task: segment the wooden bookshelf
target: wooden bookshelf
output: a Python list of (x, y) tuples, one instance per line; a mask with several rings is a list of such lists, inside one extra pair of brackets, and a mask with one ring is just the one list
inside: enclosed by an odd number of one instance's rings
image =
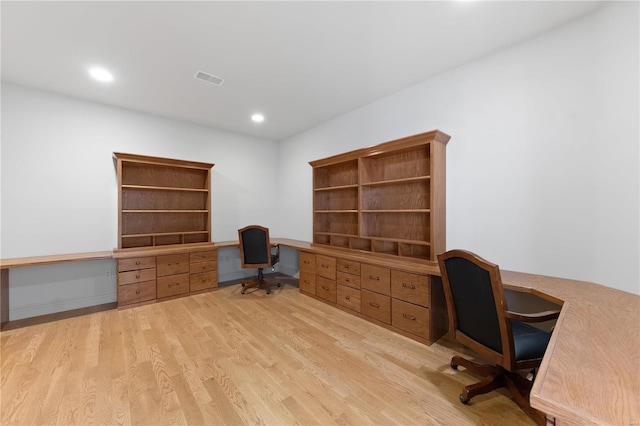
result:
[(420, 259), (435, 262), (437, 253), (446, 250), (445, 227), (445, 145), (451, 137), (437, 130), (408, 137), (310, 162), (313, 169), (313, 243), (386, 255)]

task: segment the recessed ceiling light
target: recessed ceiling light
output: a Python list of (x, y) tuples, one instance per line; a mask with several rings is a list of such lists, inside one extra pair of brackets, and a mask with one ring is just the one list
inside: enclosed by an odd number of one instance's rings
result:
[(114, 78), (112, 74), (107, 70), (103, 68), (96, 67), (92, 67), (94, 68), (89, 69), (89, 74), (96, 80), (102, 82), (110, 82), (114, 80)]
[(265, 118), (262, 114), (256, 113), (257, 114), (253, 114), (251, 118), (254, 122), (259, 123), (263, 122), (265, 119)]

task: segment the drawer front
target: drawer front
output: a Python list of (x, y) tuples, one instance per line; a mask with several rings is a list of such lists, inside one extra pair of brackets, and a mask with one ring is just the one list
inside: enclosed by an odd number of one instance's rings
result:
[(360, 295), (360, 290), (337, 284), (337, 304), (348, 308), (359, 313), (360, 311), (361, 300)]
[(370, 290), (381, 294), (390, 295), (390, 270), (391, 269), (364, 264), (361, 268), (361, 288)]
[(360, 276), (352, 275), (348, 273), (337, 271), (336, 274), (336, 278), (337, 284), (346, 286), (351, 287), (355, 289), (360, 289)]
[(118, 286), (117, 296), (118, 298), (118, 306), (153, 300), (156, 298), (156, 280), (130, 284), (128, 285)]
[(314, 295), (316, 294), (316, 277), (315, 273), (310, 273), (302, 270), (300, 271), (299, 286), (300, 290)]
[(156, 257), (143, 257), (141, 258), (137, 258), (119, 259), (117, 263), (118, 263), (118, 272), (137, 270), (143, 269), (156, 268)]
[(189, 287), (189, 291), (193, 292), (207, 289), (216, 288), (218, 287), (217, 276), (217, 272), (207, 272), (195, 274), (191, 274), (189, 277), (190, 284)]
[(327, 278), (331, 280), (336, 280), (336, 259), (332, 257), (320, 255), (316, 255), (316, 271), (317, 275)]
[(392, 324), (393, 326), (420, 337), (429, 340), (429, 314), (430, 310), (427, 308), (415, 305), (396, 299), (392, 299)]
[(140, 282), (155, 280), (156, 276), (156, 268), (146, 269), (134, 271), (122, 272), (118, 272), (118, 285), (125, 285)]
[(336, 303), (337, 292), (336, 286), (336, 282), (323, 277), (317, 277), (316, 292), (317, 296), (333, 303)]
[(355, 262), (342, 259), (337, 259), (336, 266), (337, 271), (356, 275), (360, 276), (361, 265), (359, 262)]
[(392, 270), (391, 273), (391, 297), (399, 299), (425, 307), (429, 307), (429, 278), (425, 275), (419, 275), (400, 271)]
[(304, 271), (309, 272), (315, 274), (316, 272), (316, 255), (311, 253), (303, 252), (299, 252), (299, 267), (300, 271)]
[(217, 258), (216, 260), (193, 263), (190, 264), (189, 272), (193, 274), (195, 273), (199, 273), (215, 271), (217, 270)]
[(391, 324), (391, 306), (390, 297), (369, 291), (365, 290), (361, 290), (361, 313), (365, 315), (387, 324)]
[(212, 261), (217, 261), (217, 250), (209, 250), (211, 251), (192, 252), (191, 251), (189, 255), (191, 263), (195, 262)]
[(157, 298), (162, 298), (190, 292), (189, 291), (190, 280), (189, 274), (180, 274), (177, 275), (162, 277), (157, 278)]
[(186, 254), (167, 255), (161, 256), (157, 256), (157, 277), (180, 274), (189, 272), (189, 254), (185, 253)]

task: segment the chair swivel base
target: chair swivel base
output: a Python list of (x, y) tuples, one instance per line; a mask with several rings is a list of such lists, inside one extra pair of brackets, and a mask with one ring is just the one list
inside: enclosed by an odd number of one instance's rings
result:
[[(242, 287), (241, 294), (245, 294), (246, 290), (253, 287), (262, 288), (266, 290), (266, 295), (271, 293), (270, 285), (268, 281), (264, 279), (254, 279), (247, 281), (242, 281), (241, 283)], [(276, 284), (278, 288), (281, 287), (281, 283), (279, 282)]]
[(529, 400), (529, 396), (531, 389), (533, 383), (515, 372), (511, 372), (498, 365), (482, 364), (477, 363), (456, 355), (451, 358), (450, 366), (455, 370), (460, 365), (472, 372), (485, 378), (479, 382), (465, 387), (459, 397), (460, 401), (464, 404), (468, 404), (473, 397), (477, 395), (486, 393), (505, 386), (509, 390), (518, 406), (533, 420), (539, 425), (546, 425), (546, 416), (541, 412), (530, 406)]

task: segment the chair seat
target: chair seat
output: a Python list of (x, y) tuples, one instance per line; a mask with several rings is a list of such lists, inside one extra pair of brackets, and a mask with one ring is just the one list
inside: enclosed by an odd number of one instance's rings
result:
[(513, 334), (514, 342), (515, 357), (516, 361), (521, 361), (537, 359), (541, 359), (543, 356), (550, 339), (550, 334), (544, 331), (523, 322), (512, 320), (511, 325)]

